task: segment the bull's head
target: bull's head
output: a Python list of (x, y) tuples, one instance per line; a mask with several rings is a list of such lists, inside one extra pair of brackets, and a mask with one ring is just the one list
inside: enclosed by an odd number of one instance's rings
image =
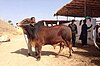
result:
[(26, 26), (33, 26), (35, 23), (32, 19), (28, 18), (25, 19), (15, 24), (17, 25), (17, 26), (22, 28), (24, 32), (25, 34), (26, 32), (26, 30), (24, 30), (28, 27)]
[(34, 25), (36, 23), (32, 21), (34, 20), (29, 19), (31, 18), (27, 18), (23, 20), (15, 24), (20, 27), (24, 27), (31, 24)]

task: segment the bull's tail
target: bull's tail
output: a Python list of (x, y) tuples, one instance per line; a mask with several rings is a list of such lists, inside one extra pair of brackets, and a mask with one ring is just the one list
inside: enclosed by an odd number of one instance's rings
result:
[(72, 52), (74, 52), (74, 50), (72, 48), (72, 42), (70, 41), (65, 40), (66, 44), (64, 45), (69, 48), (69, 57), (72, 56)]

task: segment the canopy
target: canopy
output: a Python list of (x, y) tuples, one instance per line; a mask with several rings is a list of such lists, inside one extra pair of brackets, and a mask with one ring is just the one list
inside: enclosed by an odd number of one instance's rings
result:
[(38, 22), (46, 22), (48, 24), (52, 24), (50, 23), (57, 24), (58, 21), (60, 24), (65, 23), (71, 22), (72, 21), (60, 20), (42, 20)]
[(88, 16), (93, 17), (100, 17), (100, 0), (72, 0), (71, 2), (65, 5), (54, 14), (55, 16), (59, 16), (57, 15), (62, 16), (67, 16), (80, 17), (84, 17)]

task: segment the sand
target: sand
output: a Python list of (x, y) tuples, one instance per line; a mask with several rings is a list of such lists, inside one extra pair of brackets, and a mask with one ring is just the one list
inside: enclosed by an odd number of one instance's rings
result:
[[(77, 44), (77, 47), (73, 47), (74, 51), (72, 54), (72, 57), (70, 58), (68, 58), (69, 53), (68, 52), (68, 48), (65, 47), (63, 51), (61, 52), (59, 57), (57, 58), (55, 58), (55, 53), (56, 55), (59, 49), (59, 46), (55, 47), (57, 48), (55, 49), (50, 45), (46, 45), (42, 47), (42, 54), (41, 59), (40, 61), (36, 61), (36, 60), (35, 56), (28, 56), (27, 51), (27, 44), (25, 42), (24, 36), (22, 35), (15, 35), (10, 37), (11, 39), (11, 41), (9, 42), (0, 43), (0, 66), (100, 66), (100, 52), (98, 51), (97, 50), (94, 46), (90, 45), (87, 47), (81, 47), (81, 45), (79, 44)], [(34, 54), (34, 48), (32, 48), (33, 52), (33, 53)]]

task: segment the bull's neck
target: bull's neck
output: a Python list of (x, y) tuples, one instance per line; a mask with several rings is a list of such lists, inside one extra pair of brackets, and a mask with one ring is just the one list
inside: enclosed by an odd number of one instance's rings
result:
[(27, 26), (26, 30), (26, 34), (29, 40), (30, 39), (34, 39), (35, 35), (35, 30), (36, 32), (35, 28), (33, 28), (29, 26)]
[(37, 35), (36, 35), (38, 31), (41, 27), (42, 25), (43, 27), (43, 23), (41, 22), (37, 22), (39, 23), (34, 24), (34, 26), (30, 26), (30, 25), (26, 27), (27, 36), (30, 40), (30, 38), (33, 39), (37, 37)]

